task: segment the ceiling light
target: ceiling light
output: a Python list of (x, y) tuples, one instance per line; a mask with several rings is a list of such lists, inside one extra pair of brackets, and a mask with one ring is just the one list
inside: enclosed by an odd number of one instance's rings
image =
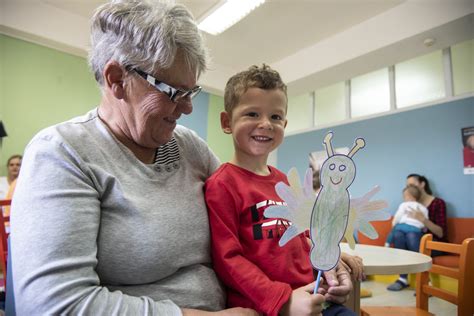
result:
[(426, 38), (423, 43), (426, 47), (430, 47), (434, 45), (436, 40), (433, 38)]
[(213, 35), (216, 35), (222, 32), (239, 21), (260, 5), (266, 1), (264, 0), (228, 0), (221, 3), (212, 10), (201, 21), (198, 26), (202, 30)]

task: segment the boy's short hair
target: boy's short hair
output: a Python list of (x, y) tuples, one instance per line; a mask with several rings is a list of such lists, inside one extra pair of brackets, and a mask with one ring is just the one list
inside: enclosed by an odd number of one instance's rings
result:
[(416, 200), (417, 201), (419, 201), (421, 197), (421, 190), (417, 187), (413, 185), (409, 185), (404, 188), (403, 192), (408, 191), (409, 194), (413, 196)]
[(250, 88), (258, 88), (268, 90), (278, 89), (284, 92), (286, 99), (287, 97), (287, 87), (283, 82), (278, 72), (274, 70), (269, 66), (263, 63), (261, 67), (254, 65), (247, 70), (238, 73), (231, 77), (228, 81), (225, 88), (224, 100), (225, 110), (227, 113), (231, 113), (234, 108), (239, 102), (242, 95)]

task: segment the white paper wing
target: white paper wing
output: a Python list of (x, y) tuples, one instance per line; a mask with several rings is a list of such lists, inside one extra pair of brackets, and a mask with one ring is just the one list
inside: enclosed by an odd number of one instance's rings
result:
[(293, 225), (292, 225), (288, 227), (285, 232), (282, 236), (279, 241), (279, 246), (282, 247), (289, 241), (301, 233), (302, 232), (298, 230), (298, 228)]
[(302, 188), (301, 185), (299, 175), (296, 168), (291, 168), (287, 176), (290, 186), (282, 182), (276, 183), (275, 190), (278, 195), (287, 205), (270, 206), (264, 211), (264, 216), (268, 218), (279, 218), (287, 220), (291, 222), (291, 225), (283, 235), (280, 241), (280, 246), (285, 244), (294, 237), (308, 229), (309, 229), (312, 210), (316, 197), (312, 190), (312, 173), (311, 169), (307, 169), (304, 180), (304, 185)]
[(273, 206), (269, 206), (264, 212), (264, 216), (268, 218), (279, 218), (292, 222), (294, 222), (294, 212), (287, 207), (288, 206), (280, 205), (275, 205)]
[(378, 238), (378, 233), (370, 222), (373, 221), (381, 221), (389, 219), (391, 215), (388, 211), (382, 210), (388, 207), (388, 202), (381, 200), (369, 201), (374, 195), (380, 191), (380, 186), (376, 186), (363, 196), (359, 198), (351, 199), (351, 210), (353, 213), (353, 226), (354, 232), (358, 231), (365, 235), (370, 239), (374, 239)]

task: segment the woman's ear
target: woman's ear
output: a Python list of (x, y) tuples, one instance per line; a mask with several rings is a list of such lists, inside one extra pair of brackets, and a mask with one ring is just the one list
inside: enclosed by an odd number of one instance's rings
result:
[(118, 99), (123, 99), (125, 95), (124, 82), (123, 78), (125, 77), (125, 69), (115, 61), (109, 61), (105, 66), (103, 72), (104, 82), (104, 86), (110, 90), (114, 96)]
[(229, 134), (233, 133), (232, 132), (231, 125), (231, 118), (228, 112), (224, 111), (220, 114), (221, 127), (224, 133)]

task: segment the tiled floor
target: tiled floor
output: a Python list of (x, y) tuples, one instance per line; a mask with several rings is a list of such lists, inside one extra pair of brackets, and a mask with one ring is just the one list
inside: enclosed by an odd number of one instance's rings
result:
[[(416, 305), (416, 298), (414, 295), (415, 291), (411, 289), (405, 289), (398, 292), (394, 292), (386, 290), (387, 284), (375, 281), (367, 281), (362, 282), (361, 287), (371, 290), (373, 295), (369, 298), (361, 298), (361, 306), (414, 306)], [(451, 316), (457, 314), (457, 306), (446, 301), (433, 297), (429, 298), (429, 311), (438, 316)]]

